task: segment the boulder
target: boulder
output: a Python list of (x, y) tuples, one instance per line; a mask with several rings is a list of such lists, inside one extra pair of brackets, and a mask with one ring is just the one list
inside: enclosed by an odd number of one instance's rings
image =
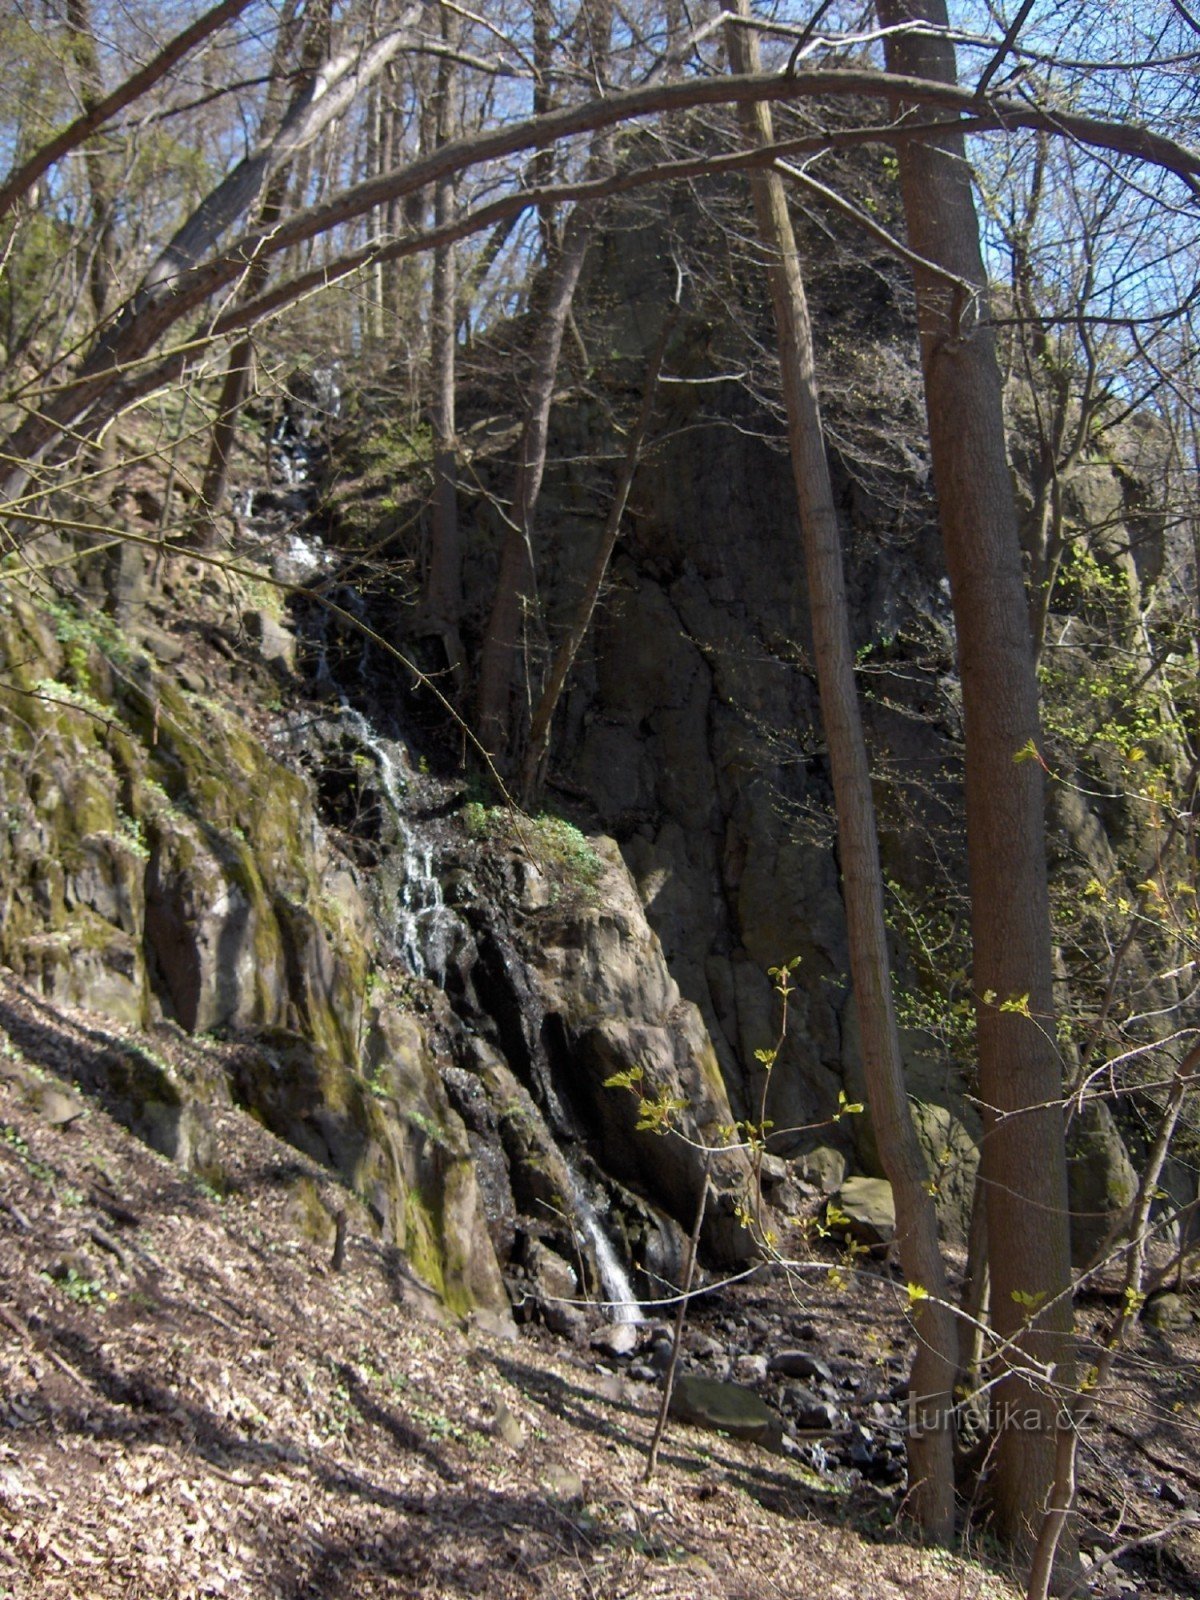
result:
[(847, 1162), (844, 1153), (828, 1145), (819, 1145), (797, 1158), (795, 1164), (804, 1180), (812, 1184), (824, 1195), (834, 1194), (846, 1178)]
[(631, 1323), (619, 1323), (604, 1326), (593, 1334), (590, 1341), (591, 1348), (602, 1356), (612, 1359), (627, 1359), (635, 1353), (639, 1340), (638, 1325)]
[(833, 1373), (824, 1361), (807, 1351), (796, 1349), (782, 1349), (770, 1357), (770, 1371), (783, 1377), (809, 1379), (829, 1383), (833, 1382)]
[(1111, 1111), (1102, 1101), (1089, 1100), (1073, 1122), (1068, 1139), (1068, 1189), (1071, 1214), (1071, 1261), (1076, 1268), (1086, 1268), (1105, 1245), (1116, 1237), (1128, 1215), (1137, 1191), (1138, 1179)]
[(769, 1449), (778, 1449), (782, 1435), (780, 1419), (753, 1390), (734, 1384), (687, 1373), (677, 1380), (671, 1396), (670, 1414), (679, 1420), (758, 1444)]
[(51, 1127), (66, 1129), (86, 1114), (86, 1107), (80, 1099), (48, 1083), (40, 1086), (34, 1097), (37, 1111)]
[(1143, 1314), (1143, 1321), (1161, 1331), (1180, 1331), (1191, 1326), (1196, 1319), (1194, 1311), (1185, 1296), (1171, 1291), (1162, 1291), (1149, 1296)]
[(891, 1184), (885, 1179), (857, 1176), (846, 1179), (831, 1202), (831, 1216), (834, 1209), (848, 1220), (830, 1222), (830, 1228), (836, 1234), (846, 1234), (856, 1242), (870, 1247), (890, 1245), (895, 1233), (895, 1208)]
[(793, 1417), (796, 1425), (799, 1429), (829, 1432), (839, 1427), (843, 1419), (836, 1405), (818, 1395), (811, 1389), (799, 1383), (792, 1383), (787, 1385), (783, 1393), (783, 1404)]

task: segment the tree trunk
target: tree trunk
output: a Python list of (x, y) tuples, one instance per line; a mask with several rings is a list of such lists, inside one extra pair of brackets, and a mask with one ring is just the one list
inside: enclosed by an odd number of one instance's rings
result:
[[(916, 1350), (911, 1381), (909, 1452), (911, 1505), (928, 1536), (947, 1543), (954, 1532), (953, 1434), (951, 1422), (958, 1348), (953, 1313), (948, 1303), (933, 1200), (927, 1189), (928, 1173), (909, 1112), (892, 993), (871, 779), (858, 702), (839, 534), (820, 414), (808, 307), (782, 178), (770, 170), (750, 175), (757, 223), (765, 252), (779, 342), (788, 431), (807, 572), (809, 601), (822, 716), (832, 773), (853, 988), (857, 1003), (870, 1108), (880, 1154), (895, 1197), (898, 1247), (906, 1277), (931, 1298), (915, 1302)], [(739, 72), (759, 71), (756, 36), (749, 30), (730, 25), (725, 33), (732, 67)], [(770, 144), (773, 138), (770, 111), (762, 104), (742, 110), (746, 144)], [(750, 16), (749, 0), (736, 0), (739, 16)]]
[[(553, 78), (554, 44), (552, 36), (554, 17), (551, 0), (532, 0), (532, 38), (534, 75), (532, 109), (535, 117), (547, 115), (554, 107)], [(555, 256), (559, 241), (554, 205), (539, 204), (538, 209), (538, 225), (544, 264), (550, 264)], [(555, 149), (549, 145), (535, 153), (532, 164), (534, 187), (541, 189), (553, 183), (556, 161)]]
[[(985, 1109), (981, 1172), (986, 1189), (992, 1319), (1005, 1374), (996, 1391), (993, 1503), (999, 1536), (1020, 1555), (1031, 1552), (1054, 1475), (1057, 1392), (1071, 1385), (1071, 1286), (1060, 1060), (1056, 1050), (1037, 692), (1012, 488), (1006, 456), (1000, 376), (993, 336), (982, 313), (985, 282), (970, 175), (961, 138), (948, 133), (943, 139), (899, 142), (900, 175), (910, 244), (920, 256), (980, 287), (974, 306), (928, 272), (914, 268), (933, 467), (956, 623), (966, 736), (966, 805), (978, 1035), (979, 1093)], [(957, 80), (953, 45), (942, 36), (896, 32), (887, 40), (888, 68), (953, 84)], [(944, 0), (876, 0), (881, 23), (894, 28), (916, 19), (947, 28)]]
[[(217, 409), (200, 497), (209, 521), (198, 537), (204, 545), (215, 542), (215, 514), (220, 510), (228, 491), (229, 470), (241, 409), (252, 387), (255, 355), (253, 338), (248, 334), (237, 341), (230, 352)], [(283, 107), (284, 88), (293, 51), (298, 0), (287, 0), (278, 29), (264, 114), (264, 130), (268, 132)], [(305, 41), (297, 71), (301, 83), (310, 83), (329, 47), (330, 0), (322, 0), (307, 19)], [(281, 217), (291, 179), (291, 165), (285, 165), (271, 178), (258, 215), (259, 228), (267, 232)], [(261, 255), (249, 263), (239, 293), (238, 300), (251, 301), (267, 285), (271, 262)]]
[[(89, 291), (97, 323), (103, 322), (109, 301), (117, 281), (114, 215), (117, 181), (111, 157), (93, 140), (83, 146), (83, 160), (88, 182), (93, 235), (88, 266)], [(67, 0), (66, 12), (73, 61), (79, 75), (79, 96), (85, 115), (95, 118), (104, 102), (103, 80), (92, 21), (90, 0)]]
[[(458, 285), (454, 244), (438, 247), (434, 252), (431, 295), (431, 324), (432, 528), (425, 600), (425, 629), (439, 634), (444, 643), (447, 664), (457, 684), (463, 676), (464, 661), (459, 629), (462, 605), (462, 544), (457, 512), (456, 371), (458, 312)], [(440, 147), (449, 142), (453, 131), (452, 104), (455, 65), (448, 56), (438, 61), (435, 140)], [(455, 196), (453, 180), (447, 175), (435, 185), (434, 227), (447, 225), (453, 215)], [(442, 10), (442, 40), (451, 48), (457, 41), (456, 19)]]
[(519, 798), (527, 809), (540, 797), (554, 716), (570, 670), (589, 627), (617, 537), (654, 408), (663, 359), (676, 315), (668, 314), (655, 345), (647, 372), (638, 417), (629, 437), (612, 502), (589, 573), (572, 622), (556, 650), (546, 684), (534, 712), (521, 771)]
[(497, 585), (480, 659), (478, 698), (478, 737), (495, 757), (508, 754), (512, 740), (512, 696), (517, 658), (522, 646), (523, 615), (536, 605), (536, 575), (532, 544), (533, 521), (545, 467), (549, 418), (563, 341), (574, 294), (594, 228), (594, 214), (577, 206), (568, 219), (552, 273), (548, 303), (544, 306), (533, 350), (528, 406), (521, 436), (511, 509), (502, 545)]

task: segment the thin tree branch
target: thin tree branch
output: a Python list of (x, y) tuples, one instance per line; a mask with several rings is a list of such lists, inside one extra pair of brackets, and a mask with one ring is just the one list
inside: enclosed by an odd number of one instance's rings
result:
[(982, 73), (975, 87), (975, 94), (984, 95), (989, 84), (1014, 46), (1021, 30), (1033, 7), (1035, 0), (1024, 0), (1005, 35), (1000, 46)]
[(176, 36), (147, 64), (129, 77), (108, 95), (99, 99), (70, 125), (45, 143), (9, 176), (0, 190), (0, 216), (6, 214), (21, 196), (29, 190), (48, 169), (161, 79), (190, 51), (248, 8), (252, 0), (221, 0), (220, 4), (208, 11)]

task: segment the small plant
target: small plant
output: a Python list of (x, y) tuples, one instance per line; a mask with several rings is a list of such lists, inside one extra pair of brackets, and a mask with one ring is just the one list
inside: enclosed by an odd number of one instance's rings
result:
[(70, 1299), (78, 1305), (102, 1310), (117, 1298), (116, 1292), (106, 1289), (101, 1281), (87, 1276), (75, 1267), (69, 1266), (61, 1274), (41, 1273), (43, 1280), (54, 1284)]
[(118, 818), (120, 830), (120, 838), (133, 855), (142, 860), (149, 860), (150, 852), (143, 823), (140, 818), (121, 812)]
[(503, 806), (486, 807), (479, 801), (469, 801), (463, 810), (463, 820), (469, 834), (477, 840), (524, 846), (542, 870), (560, 878), (570, 887), (586, 896), (594, 890), (604, 872), (603, 861), (582, 831), (566, 820), (548, 813), (530, 817)]
[(113, 711), (97, 700), (87, 691), (57, 679), (43, 678), (34, 685), (34, 694), (50, 703), (61, 704), (80, 710), (97, 719), (107, 723), (113, 720)]

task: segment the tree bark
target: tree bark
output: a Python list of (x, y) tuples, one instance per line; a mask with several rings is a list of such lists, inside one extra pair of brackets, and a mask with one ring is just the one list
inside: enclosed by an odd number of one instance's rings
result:
[[(209, 520), (198, 538), (207, 546), (215, 540), (215, 518), (228, 492), (229, 469), (241, 411), (254, 379), (255, 351), (252, 337), (246, 333), (231, 349), (219, 400), (200, 497)], [(276, 40), (264, 115), (264, 129), (269, 131), (283, 108), (285, 78), (293, 50), (298, 0), (286, 0)], [(321, 0), (306, 20), (305, 39), (298, 67), (300, 85), (310, 84), (329, 46), (330, 0)], [(267, 232), (282, 214), (291, 177), (289, 163), (280, 168), (270, 180), (259, 211), (258, 226)], [(242, 302), (251, 301), (265, 288), (270, 272), (270, 260), (260, 255), (248, 265), (238, 298)]]
[(616, 541), (654, 408), (666, 346), (676, 317), (669, 313), (656, 342), (647, 371), (639, 413), (628, 442), (606, 522), (573, 620), (555, 652), (550, 672), (533, 715), (522, 765), (519, 797), (526, 810), (540, 797), (554, 716), (568, 676), (589, 627)]
[(496, 590), (480, 658), (478, 697), (478, 737), (494, 757), (508, 754), (512, 740), (512, 696), (525, 615), (536, 605), (536, 574), (532, 543), (534, 517), (545, 467), (549, 419), (563, 341), (573, 298), (592, 235), (595, 215), (577, 206), (567, 221), (552, 274), (548, 303), (544, 306), (533, 350), (528, 406), (521, 435), (511, 510), (503, 539)]
[[(97, 324), (103, 323), (110, 297), (117, 283), (116, 236), (114, 221), (117, 181), (111, 156), (95, 142), (86, 142), (83, 148), (83, 160), (88, 182), (93, 233), (88, 268), (89, 291)], [(103, 82), (89, 0), (67, 0), (66, 15), (73, 61), (79, 75), (79, 93), (85, 116), (96, 118), (104, 101)]]
[[(458, 283), (455, 247), (451, 242), (434, 251), (431, 294), (431, 377), (432, 475), (431, 537), (425, 599), (424, 629), (437, 633), (443, 641), (447, 664), (457, 684), (463, 677), (464, 659), (460, 633), (463, 553), (457, 503), (456, 374), (458, 315)], [(435, 127), (435, 140), (440, 147), (450, 141), (454, 64), (447, 55), (438, 63)], [(446, 175), (435, 185), (434, 227), (445, 226), (453, 216), (455, 195), (453, 179)], [(442, 38), (449, 48), (458, 41), (454, 17), (442, 10)]]
[[(992, 1325), (1001, 1349), (992, 1491), (997, 1530), (1017, 1554), (1031, 1554), (1053, 1480), (1058, 1394), (1071, 1388), (1071, 1287), (1060, 1059), (1056, 1048), (1037, 690), (1013, 494), (1006, 455), (1000, 375), (993, 336), (984, 316), (986, 285), (969, 170), (961, 136), (950, 132), (942, 138), (899, 142), (900, 176), (910, 244), (922, 257), (980, 287), (974, 306), (918, 266), (914, 269), (933, 468), (956, 624), (966, 738), (966, 804), (980, 1095), (985, 1110), (981, 1173), (986, 1190)], [(953, 45), (943, 36), (899, 31), (887, 36), (888, 63), (895, 71), (953, 84), (957, 80)], [(915, 19), (947, 28), (944, 0), (876, 0), (881, 23), (896, 29)]]
[[(898, 1247), (904, 1272), (930, 1298), (914, 1301), (917, 1344), (911, 1379), (909, 1453), (911, 1505), (918, 1522), (931, 1538), (948, 1543), (954, 1532), (953, 1388), (957, 1365), (956, 1328), (946, 1288), (928, 1172), (909, 1111), (893, 1000), (871, 779), (857, 695), (839, 532), (820, 413), (809, 313), (782, 177), (771, 170), (750, 175), (757, 223), (764, 250), (778, 335), (789, 441), (805, 557), (818, 686), (833, 783), (853, 988), (858, 1008), (868, 1098), (880, 1156), (895, 1197)], [(725, 38), (734, 71), (758, 72), (757, 37), (751, 30), (728, 25)], [(743, 136), (750, 146), (774, 142), (769, 109), (762, 104), (742, 109)], [(750, 0), (736, 0), (738, 16), (750, 16)]]

